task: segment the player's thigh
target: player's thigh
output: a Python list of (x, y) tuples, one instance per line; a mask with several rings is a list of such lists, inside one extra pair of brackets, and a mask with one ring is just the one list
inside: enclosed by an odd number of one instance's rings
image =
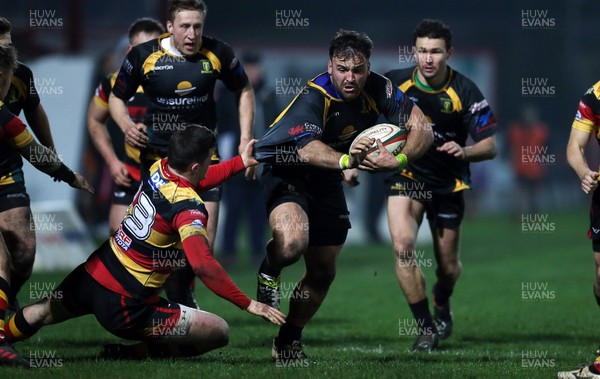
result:
[(187, 308), (190, 311), (193, 318), (190, 326), (188, 335), (185, 342), (200, 343), (207, 341), (222, 341), (222, 345), (227, 344), (229, 333), (229, 327), (226, 321), (220, 317), (212, 313), (195, 309)]
[(156, 342), (166, 342), (178, 344), (191, 344), (200, 345), (204, 343), (223, 345), (227, 344), (229, 332), (228, 324), (220, 317), (214, 314), (208, 312), (195, 309), (180, 304), (170, 303), (162, 298), (159, 303), (147, 306), (152, 311), (146, 316), (146, 320), (140, 329), (146, 333), (145, 339)]
[(19, 207), (13, 208), (0, 212), (0, 229), (5, 239), (6, 244), (11, 254), (18, 254), (27, 250), (35, 250), (35, 226), (30, 207), (28, 206), (21, 206)]
[(419, 227), (422, 222), (425, 210), (425, 206), (418, 201), (402, 195), (388, 196), (387, 201), (387, 205), (388, 225), (391, 237), (394, 244), (414, 244), (415, 242)]

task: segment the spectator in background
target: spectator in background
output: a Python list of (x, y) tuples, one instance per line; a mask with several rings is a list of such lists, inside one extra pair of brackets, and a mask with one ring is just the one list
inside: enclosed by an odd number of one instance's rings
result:
[[(224, 201), (226, 205), (224, 217), (224, 228), (222, 248), (222, 263), (226, 266), (231, 266), (236, 263), (239, 246), (240, 227), (246, 224), (252, 264), (258, 266), (262, 260), (264, 246), (266, 242), (266, 233), (267, 219), (262, 190), (258, 177), (249, 181), (239, 174), (224, 184)], [(260, 55), (254, 52), (249, 52), (242, 55), (241, 59), (247, 75), (255, 91), (255, 112), (254, 137), (258, 139), (262, 136), (281, 110), (277, 103), (275, 92), (265, 82), (264, 73)], [(225, 160), (237, 154), (237, 147), (239, 143), (239, 119), (237, 113), (237, 105), (235, 95), (220, 85), (217, 102), (217, 114), (219, 138), (219, 151)]]
[(539, 119), (537, 109), (532, 106), (526, 106), (523, 110), (520, 120), (516, 121), (509, 126), (508, 131), (508, 138), (513, 172), (517, 182), (518, 190), (518, 197), (515, 204), (517, 214), (521, 214), (525, 212), (535, 212), (539, 210), (539, 203), (541, 191), (542, 180), (545, 173), (545, 165), (553, 162), (547, 162), (549, 156), (547, 152), (547, 143), (549, 138), (547, 125)]

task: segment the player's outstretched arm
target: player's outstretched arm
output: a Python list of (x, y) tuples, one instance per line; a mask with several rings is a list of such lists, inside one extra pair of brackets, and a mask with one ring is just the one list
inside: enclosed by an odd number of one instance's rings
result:
[[(185, 221), (186, 217), (190, 217), (183, 214), (175, 217), (175, 222), (182, 238), (182, 243), (185, 254), (194, 272), (207, 287), (215, 294), (229, 301), (242, 309), (247, 311), (252, 314), (263, 317), (275, 324), (280, 325), (284, 322), (285, 316), (279, 311), (264, 304), (256, 302), (245, 295), (231, 279), (219, 263), (215, 260), (207, 239), (205, 229), (189, 224), (190, 219)], [(204, 225), (208, 220), (200, 215), (200, 219)], [(177, 225), (178, 221), (180, 217), (184, 225)], [(195, 213), (194, 218), (199, 217)]]
[(37, 169), (47, 174), (57, 180), (64, 181), (72, 187), (78, 189), (84, 190), (93, 194), (94, 190), (84, 177), (77, 173), (75, 173), (66, 166), (55, 152), (40, 144), (35, 139), (29, 144), (19, 149), (20, 154), (27, 160)]
[(262, 317), (267, 320), (277, 325), (281, 325), (285, 323), (285, 315), (278, 310), (267, 305), (256, 301), (252, 299), (250, 305), (246, 309), (246, 311), (254, 315)]
[(589, 168), (585, 158), (585, 148), (589, 140), (590, 134), (586, 132), (573, 128), (572, 127), (567, 147), (567, 160), (569, 164), (581, 180), (581, 186), (583, 191), (587, 194), (593, 191), (597, 188), (599, 174)]

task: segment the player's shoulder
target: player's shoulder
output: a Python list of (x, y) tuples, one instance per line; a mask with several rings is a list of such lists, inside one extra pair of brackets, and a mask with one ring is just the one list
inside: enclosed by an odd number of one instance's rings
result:
[(232, 54), (233, 52), (231, 45), (224, 41), (214, 37), (202, 35), (202, 49), (206, 49), (218, 55), (228, 53)]
[(461, 90), (462, 91), (467, 92), (475, 90), (475, 91), (479, 91), (478, 86), (469, 78), (463, 74), (451, 68), (448, 68), (451, 70), (450, 87)]
[(135, 51), (142, 57), (147, 57), (153, 53), (159, 51), (163, 51), (160, 45), (160, 40), (164, 38), (169, 36), (169, 34), (165, 33), (154, 39), (144, 42), (132, 47), (131, 51)]
[(10, 123), (15, 122), (15, 121), (22, 124), (22, 122), (17, 116), (13, 114), (5, 103), (1, 100), (0, 101), (0, 127), (3, 127)]
[(385, 76), (373, 71), (371, 71), (367, 78), (363, 91), (368, 95), (374, 98), (381, 98), (383, 95), (387, 98), (393, 98), (394, 89), (395, 85), (392, 80)]
[(18, 61), (17, 65), (14, 70), (13, 72), (13, 76), (17, 77), (23, 81), (28, 80), (33, 77), (33, 73), (31, 69), (25, 64), (19, 61)]
[(412, 80), (413, 72), (414, 74), (415, 67), (410, 67), (408, 68), (404, 68), (391, 70), (385, 73), (384, 76), (390, 79), (394, 84), (398, 86), (408, 80)]
[(302, 92), (301, 97), (312, 99), (320, 99), (324, 98), (340, 100), (342, 99), (335, 89), (331, 80), (330, 76), (327, 72), (323, 72), (308, 81), (306, 87), (307, 90)]
[(584, 98), (591, 98), (595, 100), (596, 102), (600, 101), (600, 81), (598, 81), (584, 93)]

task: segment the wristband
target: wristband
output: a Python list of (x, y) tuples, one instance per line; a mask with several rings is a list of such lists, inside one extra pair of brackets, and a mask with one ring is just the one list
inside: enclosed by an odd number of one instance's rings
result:
[(401, 153), (395, 157), (399, 164), (398, 170), (401, 170), (407, 165), (408, 161), (407, 157), (405, 154)]
[(69, 184), (75, 181), (76, 177), (73, 171), (72, 171), (63, 163), (62, 162), (58, 169), (48, 174), (50, 176), (56, 181), (63, 181)]
[(350, 156), (347, 154), (345, 154), (341, 156), (339, 162), (339, 166), (341, 170), (344, 170), (349, 168), (349, 160)]

